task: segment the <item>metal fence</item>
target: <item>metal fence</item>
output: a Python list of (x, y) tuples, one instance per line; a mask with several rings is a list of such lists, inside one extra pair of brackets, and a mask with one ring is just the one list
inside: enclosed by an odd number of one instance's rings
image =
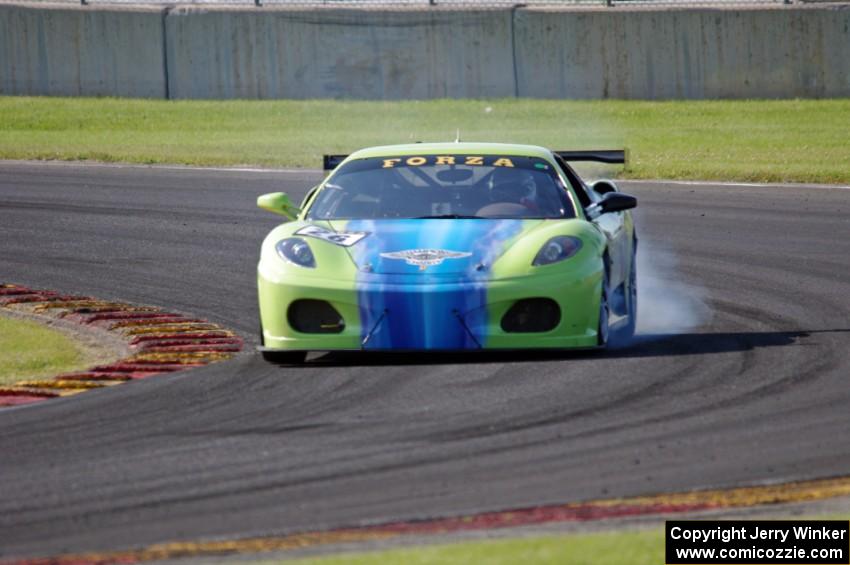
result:
[(837, 2), (843, 2), (847, 0), (0, 0), (0, 4), (74, 4), (107, 6), (112, 5), (154, 5), (167, 6), (216, 5), (232, 7), (243, 6), (261, 7), (265, 5), (283, 7), (368, 8), (393, 7), (416, 8), (441, 7), (478, 9), (482, 8), (531, 7), (590, 8), (595, 7), (606, 8), (626, 7), (630, 8), (707, 6), (722, 7), (727, 6), (748, 7)]

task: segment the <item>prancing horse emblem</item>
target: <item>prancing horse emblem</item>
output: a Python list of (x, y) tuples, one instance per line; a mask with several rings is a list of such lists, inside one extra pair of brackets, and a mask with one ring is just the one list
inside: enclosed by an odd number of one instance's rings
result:
[(438, 249), (414, 249), (402, 251), (385, 253), (380, 253), (380, 257), (403, 260), (410, 265), (418, 266), (420, 270), (424, 270), (430, 266), (435, 266), (440, 264), (446, 259), (457, 259), (472, 256), (471, 252), (460, 252)]

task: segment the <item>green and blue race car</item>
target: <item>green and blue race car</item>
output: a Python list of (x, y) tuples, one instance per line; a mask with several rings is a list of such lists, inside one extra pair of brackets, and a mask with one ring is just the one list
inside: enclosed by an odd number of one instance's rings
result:
[(620, 192), (611, 180), (585, 184), (568, 163), (575, 160), (625, 163), (624, 151), (553, 151), (530, 145), (466, 143), (421, 143), (363, 149), (347, 156), (325, 156), (325, 167), (331, 175), (309, 192), (299, 208), (282, 192), (259, 196), (257, 205), (289, 219), (271, 231), (263, 242), (258, 269), (262, 351), (266, 358), (283, 362), (303, 362), (308, 351), (355, 350), (454, 350), (605, 347), (611, 339), (628, 339), (634, 332), (637, 313), (636, 249), (637, 240), (630, 209), (636, 206), (636, 198)]

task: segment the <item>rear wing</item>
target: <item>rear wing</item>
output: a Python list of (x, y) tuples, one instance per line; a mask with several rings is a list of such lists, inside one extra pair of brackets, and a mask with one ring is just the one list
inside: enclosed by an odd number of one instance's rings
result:
[(328, 171), (334, 169), (346, 159), (349, 155), (333, 154), (327, 155), (323, 155), (323, 170)]
[(616, 164), (625, 164), (627, 160), (627, 150), (590, 150), (568, 151), (554, 151), (554, 153), (563, 159), (568, 162), (585, 161), (589, 161)]
[[(624, 148), (623, 150), (589, 150), (567, 151), (555, 151), (553, 152), (566, 161), (590, 161), (617, 164), (625, 164), (627, 159), (627, 152)], [(349, 155), (339, 154), (327, 154), (323, 156), (323, 169), (326, 171), (333, 170), (346, 159)]]

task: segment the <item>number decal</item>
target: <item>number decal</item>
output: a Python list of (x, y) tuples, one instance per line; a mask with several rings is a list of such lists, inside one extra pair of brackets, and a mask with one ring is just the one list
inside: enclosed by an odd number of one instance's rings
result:
[(354, 245), (364, 238), (369, 235), (369, 232), (350, 232), (344, 231), (336, 232), (314, 225), (308, 225), (295, 232), (295, 235), (300, 235), (312, 237), (330, 242), (343, 247), (349, 247)]

